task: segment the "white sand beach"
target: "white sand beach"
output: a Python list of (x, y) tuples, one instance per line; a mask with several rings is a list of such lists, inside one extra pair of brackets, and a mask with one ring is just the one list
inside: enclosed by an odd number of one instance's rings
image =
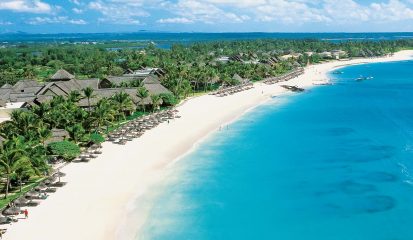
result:
[[(61, 179), (68, 184), (51, 195), (37, 207), (29, 208), (29, 219), (23, 219), (16, 223), (5, 227), (8, 229), (3, 239), (12, 240), (68, 240), (133, 239), (135, 232), (118, 231), (120, 224), (124, 223), (128, 215), (128, 204), (143, 194), (155, 184), (163, 179), (162, 173), (168, 165), (193, 148), (196, 143), (221, 126), (238, 118), (248, 110), (266, 101), (275, 95), (284, 94), (288, 91), (278, 85), (285, 84), (308, 88), (320, 83), (328, 81), (327, 72), (335, 68), (346, 65), (377, 62), (406, 60), (412, 58), (413, 51), (401, 51), (391, 57), (368, 59), (357, 59), (344, 61), (335, 61), (307, 67), (304, 75), (281, 84), (271, 85), (256, 83), (253, 89), (225, 97), (206, 95), (189, 99), (177, 107), (181, 118), (162, 124), (146, 133), (140, 138), (132, 141), (123, 146), (107, 142), (103, 144), (103, 154), (88, 163), (71, 163), (61, 170), (68, 175)], [(146, 214), (142, 211), (138, 221), (133, 223), (134, 228), (144, 223)]]

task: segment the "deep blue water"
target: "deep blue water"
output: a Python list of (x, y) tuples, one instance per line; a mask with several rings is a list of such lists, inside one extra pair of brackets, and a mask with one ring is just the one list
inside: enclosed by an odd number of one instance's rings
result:
[(177, 33), (155, 32), (138, 32), (136, 33), (82, 33), (60, 34), (0, 34), (0, 42), (7, 42), (11, 43), (22, 42), (72, 42), (95, 41), (120, 41), (143, 42), (155, 42), (160, 48), (168, 48), (175, 43), (188, 44), (196, 42), (214, 41), (237, 40), (270, 39), (317, 39), (335, 42), (346, 41), (351, 40), (355, 41), (360, 40), (388, 40), (409, 39), (413, 38), (413, 32), (381, 33), (259, 33), (261, 32), (253, 33)]
[[(342, 75), (334, 75), (336, 85), (315, 88), (306, 93), (278, 98), (250, 112), (224, 130), (218, 132), (170, 169), (168, 178), (157, 187), (161, 194), (156, 197), (149, 218), (137, 239), (166, 240), (227, 240), (234, 239), (327, 240), (413, 240), (413, 60), (395, 63), (383, 63), (346, 67)], [(353, 80), (361, 75), (372, 76), (375, 79), (358, 82)]]

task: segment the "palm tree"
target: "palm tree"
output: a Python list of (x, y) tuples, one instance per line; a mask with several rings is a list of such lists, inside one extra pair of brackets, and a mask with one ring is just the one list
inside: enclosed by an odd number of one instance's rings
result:
[(37, 129), (37, 131), (38, 137), (43, 146), (45, 146), (45, 141), (52, 136), (52, 133), (50, 129), (42, 123)]
[(50, 106), (49, 103), (41, 103), (40, 105), (36, 105), (32, 108), (32, 112), (36, 114), (40, 119), (44, 120), (47, 114), (50, 110)]
[(85, 130), (82, 126), (82, 125), (78, 123), (68, 127), (66, 129), (68, 132), (72, 140), (77, 143), (78, 142), (80, 141), (85, 134)]
[(36, 145), (38, 146), (28, 148), (27, 155), (31, 157), (30, 158), (31, 165), (34, 171), (37, 175), (43, 175), (41, 174), (47, 175), (48, 170), (49, 172), (50, 167), (47, 162), (47, 151), (46, 147), (40, 145)]
[(145, 99), (149, 96), (149, 92), (144, 86), (137, 88), (137, 95), (140, 99), (139, 104), (141, 105), (141, 109), (145, 112), (145, 108), (144, 103)]
[(95, 96), (92, 94), (94, 93), (94, 89), (90, 87), (86, 87), (88, 88), (83, 89), (83, 93), (87, 99), (88, 101), (88, 105), (89, 115), (91, 111), (91, 108), (90, 99)]
[(19, 192), (22, 192), (23, 178), (26, 178), (24, 177), (35, 175), (35, 171), (29, 159), (26, 157), (21, 160), (15, 170), (12, 176), (16, 178), (19, 184)]
[(68, 98), (67, 98), (69, 102), (76, 103), (80, 101), (82, 97), (80, 92), (76, 90), (72, 91), (71, 91), (68, 96)]
[(95, 132), (98, 132), (101, 127), (105, 125), (107, 127), (111, 124), (114, 119), (115, 111), (114, 112), (114, 107), (111, 103), (107, 98), (104, 98), (99, 101), (96, 106), (91, 116), (91, 120), (95, 123), (96, 127)]
[(157, 108), (158, 110), (158, 108), (162, 102), (162, 99), (160, 95), (151, 95), (151, 98), (153, 111), (154, 113)]
[(12, 175), (19, 169), (27, 165), (28, 158), (25, 154), (26, 150), (26, 146), (24, 144), (22, 137), (15, 137), (9, 140), (6, 140), (0, 148), (0, 165), (3, 167), (6, 178), (5, 195), (5, 199), (7, 198), (9, 191), (10, 183)]
[(124, 92), (119, 92), (112, 96), (112, 99), (120, 111), (119, 111), (122, 117), (124, 118), (126, 114), (132, 112), (134, 107), (131, 97), (126, 93)]
[[(14, 130), (13, 134), (16, 136), (18, 135), (26, 137), (27, 141), (35, 140), (37, 129), (41, 121), (40, 120), (34, 113), (28, 111), (24, 111), (18, 110), (12, 112), (11, 117), (12, 123)], [(10, 133), (6, 133), (9, 134), (10, 136)]]

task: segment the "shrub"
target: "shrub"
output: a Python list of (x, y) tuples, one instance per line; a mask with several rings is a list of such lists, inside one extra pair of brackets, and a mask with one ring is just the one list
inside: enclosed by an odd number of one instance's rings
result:
[(68, 141), (60, 141), (62, 142), (57, 142), (51, 143), (48, 145), (48, 149), (51, 154), (59, 156), (66, 160), (72, 160), (77, 157), (80, 153), (80, 149), (79, 146), (72, 142)]
[(163, 101), (163, 105), (170, 106), (176, 105), (178, 103), (178, 99), (175, 96), (175, 95), (168, 93), (164, 93), (159, 95), (162, 99)]
[(105, 141), (105, 138), (101, 135), (97, 133), (92, 133), (91, 135), (90, 133), (89, 141), (93, 143), (97, 144), (101, 143)]

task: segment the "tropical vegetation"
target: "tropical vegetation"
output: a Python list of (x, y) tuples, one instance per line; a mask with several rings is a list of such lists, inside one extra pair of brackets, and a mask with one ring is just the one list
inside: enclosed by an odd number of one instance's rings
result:
[[(101, 78), (110, 75), (122, 75), (126, 69), (137, 69), (147, 67), (160, 67), (166, 72), (160, 79), (163, 85), (170, 89), (173, 94), (150, 95), (148, 90), (139, 84), (134, 85), (137, 89), (136, 96), (140, 99), (137, 110), (129, 94), (120, 92), (109, 98), (102, 98), (92, 107), (91, 101), (95, 96), (93, 88), (86, 88), (81, 91), (73, 91), (65, 98), (60, 96), (54, 97), (51, 101), (42, 103), (25, 111), (16, 111), (11, 114), (11, 121), (0, 124), (0, 135), (2, 140), (0, 146), (0, 171), (3, 182), (2, 189), (6, 199), (11, 191), (22, 191), (26, 184), (32, 183), (49, 174), (50, 168), (49, 162), (56, 157), (71, 160), (81, 153), (79, 147), (103, 142), (106, 133), (121, 123), (149, 112), (158, 110), (162, 105), (168, 106), (177, 104), (179, 100), (197, 92), (204, 92), (215, 89), (222, 84), (232, 85), (238, 83), (233, 74), (255, 81), (287, 72), (296, 67), (327, 60), (318, 53), (340, 49), (347, 52), (348, 57), (373, 57), (392, 53), (400, 49), (413, 47), (413, 40), (354, 42), (341, 42), (337, 43), (315, 40), (255, 40), (253, 41), (232, 41), (197, 43), (187, 46), (177, 44), (168, 49), (160, 49), (151, 44), (142, 49), (123, 48), (117, 51), (111, 51), (99, 45), (82, 46), (69, 44), (23, 44), (0, 49), (0, 84), (13, 84), (22, 79), (35, 79), (44, 83), (58, 69), (63, 68), (73, 73), (80, 79), (95, 77)], [(50, 142), (55, 128), (68, 132), (68, 137), (62, 141)], [(301, 53), (297, 59), (280, 60), (280, 55)], [(222, 62), (216, 60), (224, 56), (236, 56), (239, 61)], [(88, 105), (86, 109), (79, 107), (77, 103), (86, 98)], [(270, 58), (278, 59), (274, 64), (262, 64)], [(316, 54), (312, 55), (305, 53), (311, 51)]]

